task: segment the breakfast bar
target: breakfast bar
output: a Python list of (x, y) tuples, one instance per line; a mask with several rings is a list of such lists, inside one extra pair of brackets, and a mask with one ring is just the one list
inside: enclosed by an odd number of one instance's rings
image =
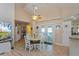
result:
[(74, 35), (70, 37), (70, 56), (79, 56), (79, 36), (78, 35)]

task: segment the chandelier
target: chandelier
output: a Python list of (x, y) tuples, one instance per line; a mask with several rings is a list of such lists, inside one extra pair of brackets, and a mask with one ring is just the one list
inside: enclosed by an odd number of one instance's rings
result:
[(34, 11), (34, 15), (32, 17), (33, 20), (37, 20), (41, 19), (41, 16), (40, 15), (36, 15), (36, 10), (37, 12), (38, 7), (34, 7), (33, 9)]

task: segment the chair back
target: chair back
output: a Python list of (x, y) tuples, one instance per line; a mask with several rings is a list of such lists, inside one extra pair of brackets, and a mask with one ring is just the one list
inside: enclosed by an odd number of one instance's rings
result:
[(30, 45), (30, 39), (31, 39), (29, 35), (25, 35), (27, 36), (24, 36), (25, 41), (25, 45)]
[(29, 49), (29, 53), (30, 51), (33, 47), (30, 41), (31, 40), (31, 36), (28, 35), (24, 36), (25, 40), (25, 51), (27, 47)]
[(42, 34), (39, 35), (40, 42), (44, 43), (45, 41), (46, 40), (44, 35)]

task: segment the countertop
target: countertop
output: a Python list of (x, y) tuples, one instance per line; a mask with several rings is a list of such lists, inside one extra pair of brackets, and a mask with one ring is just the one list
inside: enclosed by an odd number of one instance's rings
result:
[(72, 39), (76, 39), (79, 40), (79, 35), (73, 35), (68, 38)]

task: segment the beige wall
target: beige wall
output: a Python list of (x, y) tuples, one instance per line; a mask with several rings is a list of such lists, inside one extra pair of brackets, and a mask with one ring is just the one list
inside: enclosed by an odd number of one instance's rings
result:
[(55, 35), (55, 39), (54, 43), (60, 45), (62, 45), (62, 42), (63, 30), (61, 27), (60, 29), (56, 30)]
[(1, 3), (3, 4), (0, 4), (0, 21), (8, 22), (12, 23), (13, 19), (14, 21), (15, 15), (15, 11), (14, 4), (5, 3)]
[(28, 12), (24, 9), (24, 4), (15, 4), (15, 20), (23, 21), (28, 22), (30, 22), (30, 16)]

